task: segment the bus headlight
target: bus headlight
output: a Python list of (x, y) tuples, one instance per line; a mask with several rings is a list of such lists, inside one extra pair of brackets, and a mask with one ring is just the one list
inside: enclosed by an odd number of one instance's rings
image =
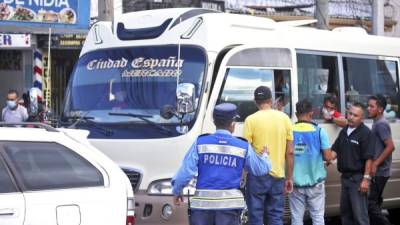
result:
[[(157, 180), (153, 182), (150, 184), (148, 189), (147, 192), (150, 195), (173, 195), (172, 190), (172, 188), (171, 179), (165, 179), (163, 180)], [(194, 195), (196, 188), (195, 190), (196, 184), (196, 179), (192, 179), (184, 189), (183, 188), (182, 194), (185, 195), (189, 194), (190, 195)]]
[(150, 184), (148, 189), (147, 192), (150, 195), (173, 195), (172, 190), (171, 179), (166, 179), (168, 180), (159, 180), (155, 181)]

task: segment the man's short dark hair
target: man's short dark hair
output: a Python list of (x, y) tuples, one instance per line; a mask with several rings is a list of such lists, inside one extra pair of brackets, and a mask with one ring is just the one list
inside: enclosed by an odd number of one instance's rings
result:
[(378, 107), (380, 107), (384, 109), (386, 108), (387, 104), (386, 98), (382, 95), (380, 94), (379, 94), (369, 97), (368, 101), (369, 100), (375, 100)]
[(19, 96), (18, 92), (16, 90), (12, 89), (10, 89), (7, 94), (16, 94), (16, 96)]
[(304, 114), (312, 112), (313, 108), (312, 110), (312, 104), (308, 99), (304, 99), (296, 103), (296, 113), (300, 115), (304, 115)]
[(233, 122), (233, 120), (218, 120), (214, 119), (214, 123), (217, 129), (225, 129), (229, 128), (229, 127)]
[(337, 97), (334, 95), (329, 95), (325, 97), (323, 103), (324, 101), (324, 104), (328, 101), (332, 104), (336, 106), (337, 106)]
[(352, 103), (352, 106), (356, 107), (361, 108), (363, 112), (367, 109), (366, 108), (365, 105), (360, 102), (356, 102)]

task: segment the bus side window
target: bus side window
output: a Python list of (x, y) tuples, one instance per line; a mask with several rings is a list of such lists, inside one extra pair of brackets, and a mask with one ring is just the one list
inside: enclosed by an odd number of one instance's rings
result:
[(384, 60), (363, 58), (343, 57), (345, 88), (345, 92), (346, 106), (350, 106), (352, 102), (357, 101), (367, 105), (368, 98), (372, 95), (381, 94), (385, 96), (388, 104), (383, 115), (390, 121), (399, 117), (399, 102), (398, 81), (397, 79), (398, 75), (397, 62), (395, 61)]
[[(264, 68), (228, 68), (226, 74), (223, 86), (217, 102), (217, 104), (225, 102), (229, 102), (237, 105), (240, 118), (236, 121), (242, 122), (251, 114), (257, 111), (254, 101), (254, 90), (259, 86), (263, 85), (271, 88), (274, 100), (279, 94), (283, 100), (286, 96), (287, 102), (283, 106), (288, 106), (289, 114), (290, 116), (290, 93), (290, 86), (281, 86), (280, 93), (275, 93), (277, 85), (274, 85), (274, 80), (279, 76), (278, 74), (282, 75), (283, 82), (288, 81), (289, 83), (290, 70), (275, 70)], [(286, 90), (287, 87), (289, 90)], [(285, 111), (284, 107), (283, 111)]]
[[(333, 95), (339, 99), (339, 87), (338, 64), (338, 60), (336, 56), (328, 56), (298, 53), (297, 55), (298, 75), (298, 100), (307, 99), (313, 103), (314, 119), (322, 119), (322, 110), (324, 98)], [(337, 105), (337, 110), (340, 110), (340, 100)]]
[(287, 70), (274, 70), (274, 90), (275, 94), (274, 98), (275, 100), (273, 106), (274, 109), (284, 112), (290, 117), (291, 107), (291, 89), (290, 72)]

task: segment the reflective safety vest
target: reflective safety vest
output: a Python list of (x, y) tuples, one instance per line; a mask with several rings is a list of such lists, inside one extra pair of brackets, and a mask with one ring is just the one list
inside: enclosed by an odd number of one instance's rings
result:
[(197, 149), (199, 157), (198, 166), (198, 173), (195, 196), (191, 198), (191, 208), (198, 209), (235, 209), (244, 207), (244, 202), (243, 195), (239, 189), (242, 174), (248, 149), (248, 143), (241, 139), (234, 137), (231, 134), (215, 133), (216, 134), (200, 136), (197, 141)]
[(190, 199), (190, 207), (193, 209), (205, 209), (203, 210), (212, 209), (240, 209), (244, 208), (245, 204), (242, 192), (238, 189), (220, 190), (207, 190), (201, 189), (195, 191), (195, 196)]
[(327, 174), (324, 166), (321, 147), (320, 129), (322, 129), (315, 124), (308, 122), (298, 122), (293, 126), (294, 146), (294, 172), (293, 178), (295, 187), (311, 187), (325, 180)]

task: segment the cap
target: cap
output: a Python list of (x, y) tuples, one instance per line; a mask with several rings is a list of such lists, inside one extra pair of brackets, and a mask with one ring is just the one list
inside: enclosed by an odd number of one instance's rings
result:
[(270, 89), (266, 86), (260, 86), (256, 88), (254, 92), (254, 99), (257, 100), (267, 100), (271, 98), (272, 97), (272, 93)]
[(213, 117), (215, 120), (224, 121), (229, 121), (239, 117), (237, 113), (237, 106), (231, 103), (223, 103), (215, 106), (213, 113)]

